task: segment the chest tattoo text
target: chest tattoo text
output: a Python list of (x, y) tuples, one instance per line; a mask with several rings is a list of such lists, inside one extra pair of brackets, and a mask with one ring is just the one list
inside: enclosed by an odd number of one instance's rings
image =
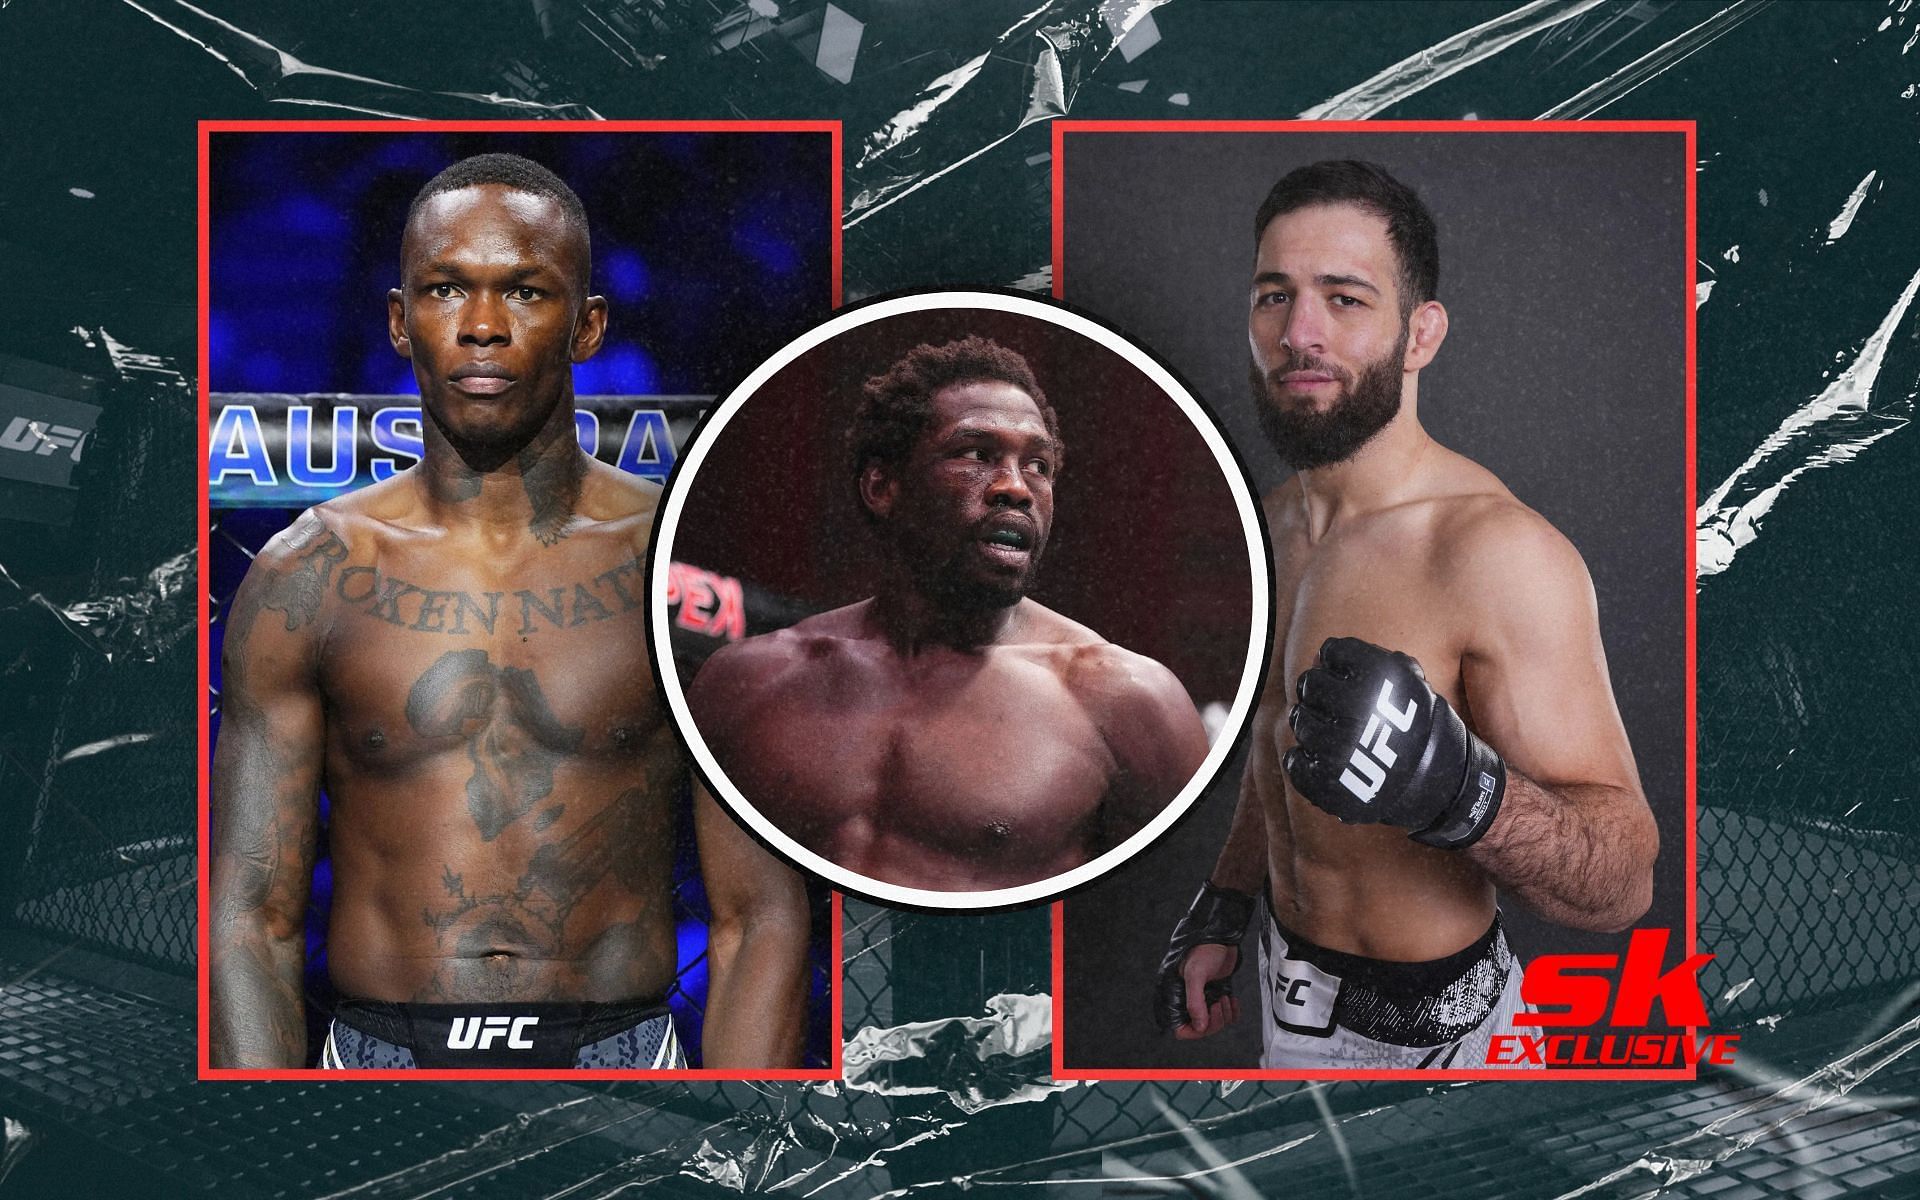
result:
[(569, 628), (606, 620), (639, 609), (643, 566), (637, 557), (594, 576), (558, 586), (482, 592), (425, 588), (366, 565), (341, 569), (333, 586), (335, 597), (355, 611), (406, 631), (464, 636), (509, 633), (526, 636), (545, 628)]

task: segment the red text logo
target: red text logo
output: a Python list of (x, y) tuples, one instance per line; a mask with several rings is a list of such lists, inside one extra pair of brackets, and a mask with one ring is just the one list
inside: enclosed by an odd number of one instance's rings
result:
[[(1625, 954), (1573, 954), (1540, 956), (1527, 966), (1521, 988), (1522, 998), (1537, 1011), (1514, 1014), (1512, 1025), (1544, 1027), (1541, 1035), (1495, 1035), (1488, 1049), (1488, 1065), (1534, 1065), (1552, 1067), (1680, 1066), (1705, 1061), (1722, 1065), (1732, 1062), (1739, 1035), (1707, 1033), (1708, 1015), (1697, 973), (1715, 956), (1697, 953), (1663, 972), (1662, 968), (1671, 934), (1665, 929), (1635, 929)], [(1662, 1023), (1676, 1032), (1616, 1034), (1555, 1033), (1555, 1028), (1604, 1026), (1641, 1031)]]

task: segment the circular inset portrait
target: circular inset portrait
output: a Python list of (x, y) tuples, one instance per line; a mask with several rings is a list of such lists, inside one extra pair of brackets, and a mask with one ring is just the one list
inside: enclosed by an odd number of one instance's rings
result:
[(1271, 585), (1259, 513), (1244, 471), (1208, 413), (1165, 366), (1112, 329), (1060, 305), (1006, 292), (936, 292), (884, 298), (843, 312), (784, 347), (709, 414), (669, 484), (651, 564), (653, 631), (668, 698), (701, 775), (719, 800), (775, 850), (843, 889), (890, 903), (945, 909), (1001, 907), (1052, 898), (1125, 861), (1175, 822), (1218, 771), (1253, 702), (1266, 651)]

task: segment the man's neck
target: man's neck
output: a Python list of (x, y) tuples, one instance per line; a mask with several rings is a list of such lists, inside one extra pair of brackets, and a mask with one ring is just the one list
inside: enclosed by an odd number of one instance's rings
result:
[(947, 649), (973, 651), (1008, 639), (1017, 623), (1022, 601), (1004, 607), (964, 608), (939, 603), (908, 582), (896, 578), (885, 581), (872, 600), (870, 614), (879, 632), (897, 652), (908, 658), (929, 650)]
[(576, 439), (570, 397), (531, 439), (518, 447), (461, 446), (451, 441), (429, 416), (423, 422), (423, 454), (419, 469), (427, 510), (445, 528), (463, 527), (501, 540), (530, 533), (543, 544), (551, 545), (564, 538), (576, 509), (588, 462)]
[(1411, 387), (1394, 419), (1347, 460), (1298, 473), (1311, 541), (1318, 541), (1339, 521), (1390, 507), (1419, 492), (1423, 484), (1423, 468), (1436, 444), (1420, 423)]

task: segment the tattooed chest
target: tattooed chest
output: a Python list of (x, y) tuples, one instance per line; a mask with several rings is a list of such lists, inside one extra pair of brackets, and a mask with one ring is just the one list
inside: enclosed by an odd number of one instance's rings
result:
[(550, 640), (541, 655), (480, 645), (437, 652), (397, 638), (368, 638), (357, 645), (335, 640), (326, 674), (330, 784), (403, 785), (414, 794), (463, 795), (483, 836), (491, 837), (555, 792), (556, 779), (570, 772), (615, 778), (640, 765), (664, 733), (663, 716), (637, 639), (580, 636)]
[(637, 558), (620, 562), (604, 570), (559, 582), (544, 580), (526, 585), (436, 587), (411, 580), (396, 570), (384, 571), (377, 565), (348, 565), (334, 571), (329, 598), (345, 616), (357, 622), (372, 621), (401, 632), (438, 637), (528, 637), (603, 623), (640, 614), (643, 568)]

